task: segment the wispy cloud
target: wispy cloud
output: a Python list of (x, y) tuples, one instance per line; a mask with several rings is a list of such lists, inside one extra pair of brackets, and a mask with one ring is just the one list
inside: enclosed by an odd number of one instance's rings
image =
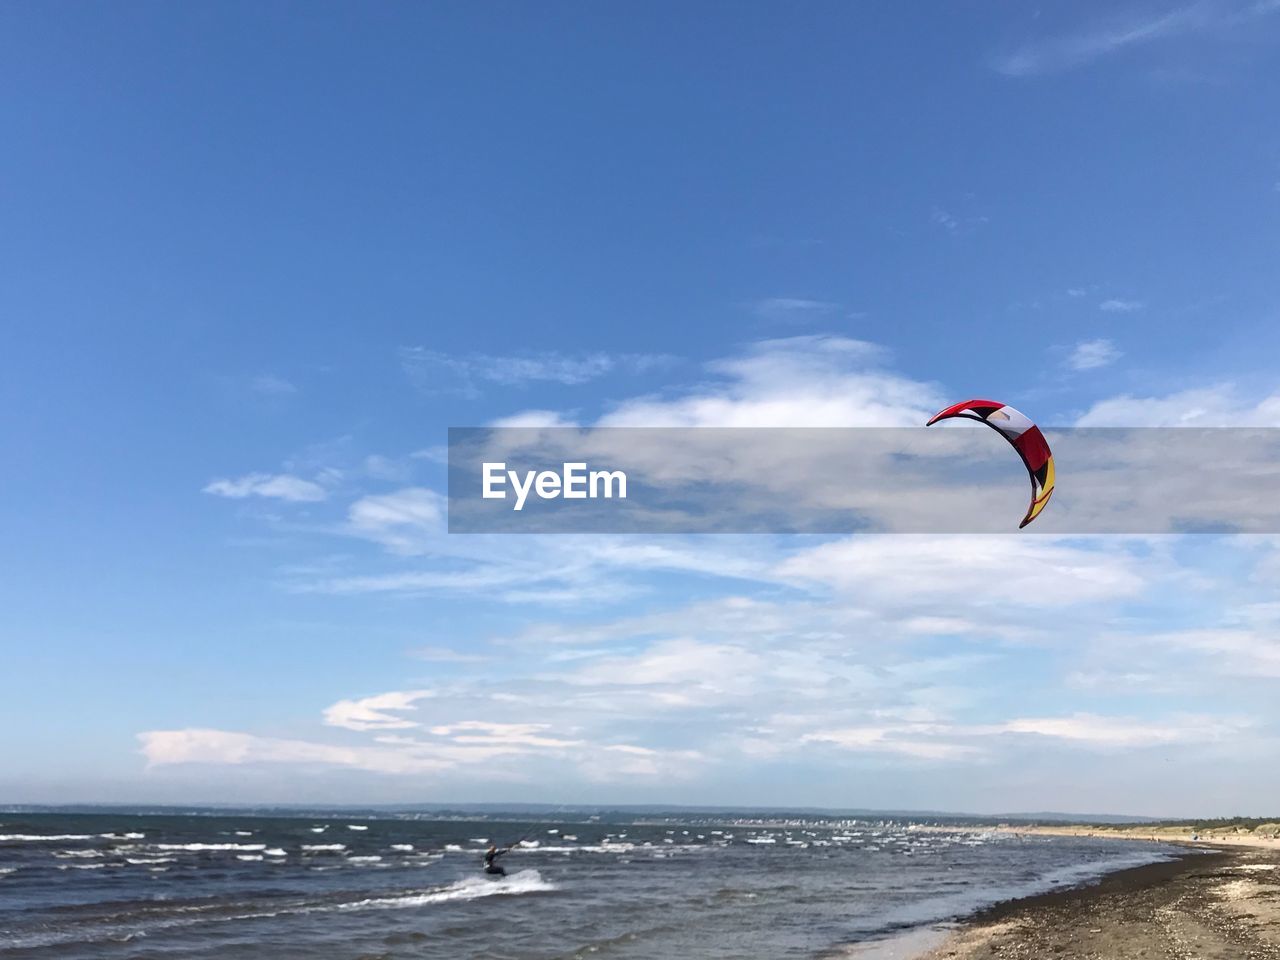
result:
[(830, 315), (839, 309), (839, 304), (822, 300), (792, 297), (773, 297), (756, 301), (752, 306), (753, 312), (763, 319), (778, 322), (804, 322), (822, 319)]
[(256, 497), (278, 499), (293, 502), (317, 502), (326, 499), (328, 493), (321, 485), (290, 474), (251, 473), (238, 478), (214, 480), (203, 488), (203, 492), (233, 499)]
[(520, 387), (535, 383), (552, 383), (568, 386), (580, 385), (613, 373), (646, 373), (674, 363), (674, 358), (666, 355), (632, 354), (535, 352), (524, 354), (502, 355), (480, 354), (455, 355), (420, 347), (405, 347), (400, 350), (401, 365), (413, 384), (423, 392), (432, 394), (451, 393), (469, 397), (479, 396), (484, 385)]
[(298, 387), (289, 380), (270, 374), (262, 374), (253, 378), (250, 383), (250, 389), (256, 393), (268, 396), (287, 396), (298, 392)]
[(1011, 52), (994, 58), (991, 64), (995, 70), (1009, 77), (1025, 77), (1066, 71), (1121, 52), (1201, 31), (1242, 27), (1260, 18), (1280, 11), (1280, 4), (1272, 0), (1257, 0), (1245, 4), (1216, 0), (1198, 0), (1157, 14), (1131, 12), (1068, 34), (1030, 42)]
[(380, 544), (392, 552), (402, 554), (414, 554), (423, 551), (427, 543), (443, 534), (445, 525), (446, 505), (444, 497), (432, 490), (420, 487), (410, 487), (386, 494), (364, 496), (349, 506), (346, 532)]
[(990, 222), (990, 218), (984, 215), (960, 215), (940, 207), (934, 207), (929, 220), (952, 236), (959, 236), (974, 231)]
[(1095, 339), (1078, 342), (1066, 360), (1066, 365), (1071, 369), (1078, 371), (1091, 370), (1107, 366), (1115, 362), (1122, 354), (1112, 341), (1107, 339)]
[(1113, 298), (1102, 301), (1099, 305), (1099, 310), (1103, 312), (1118, 313), (1128, 313), (1140, 311), (1145, 309), (1146, 304), (1142, 301)]

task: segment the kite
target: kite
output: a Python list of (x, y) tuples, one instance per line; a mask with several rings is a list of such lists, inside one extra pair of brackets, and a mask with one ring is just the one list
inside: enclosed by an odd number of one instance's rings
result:
[(1018, 528), (1024, 528), (1037, 517), (1048, 503), (1055, 487), (1055, 471), (1052, 453), (1040, 429), (1026, 416), (1012, 407), (993, 400), (972, 399), (951, 406), (934, 415), (928, 422), (930, 426), (944, 419), (960, 418), (979, 421), (999, 432), (1017, 451), (1029, 473), (1032, 489), (1032, 501)]

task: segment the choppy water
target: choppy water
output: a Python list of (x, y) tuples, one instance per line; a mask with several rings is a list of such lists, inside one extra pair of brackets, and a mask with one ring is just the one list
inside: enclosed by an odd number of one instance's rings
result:
[[(640, 825), (227, 816), (0, 815), (0, 959), (161, 958), (365, 958), (552, 960), (556, 958), (817, 958), (844, 944), (872, 939), (959, 915), (991, 902), (1081, 881), (1121, 867), (1160, 860), (1166, 851), (1154, 845), (1075, 839), (918, 832), (901, 826), (864, 823), (808, 823), (774, 827), (702, 822)], [(527, 834), (530, 842), (504, 859), (510, 876), (493, 880), (479, 871), (479, 854), (489, 840), (505, 844)]]

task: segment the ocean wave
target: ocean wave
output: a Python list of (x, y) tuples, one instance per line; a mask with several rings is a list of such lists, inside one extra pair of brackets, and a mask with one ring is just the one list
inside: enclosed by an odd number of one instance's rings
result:
[(34, 842), (73, 841), (94, 839), (94, 835), (84, 834), (60, 834), (50, 835), (28, 834), (0, 834), (0, 842)]
[(302, 845), (301, 848), (303, 852), (339, 852), (347, 849), (345, 844), (336, 843), (334, 844), (322, 844)]

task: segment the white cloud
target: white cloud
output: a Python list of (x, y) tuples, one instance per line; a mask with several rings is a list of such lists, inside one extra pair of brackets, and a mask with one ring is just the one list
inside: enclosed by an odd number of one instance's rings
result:
[(326, 499), (328, 493), (319, 484), (288, 474), (253, 473), (235, 479), (216, 479), (203, 488), (203, 492), (234, 499), (253, 497), (273, 498), (294, 502), (317, 502)]
[(324, 722), (328, 725), (360, 731), (413, 728), (421, 725), (400, 715), (406, 712), (415, 710), (418, 703), (435, 695), (430, 689), (392, 692), (353, 700), (340, 700), (324, 711)]
[(349, 506), (347, 529), (354, 535), (377, 542), (393, 552), (408, 554), (421, 552), (430, 540), (442, 534), (445, 528), (446, 499), (431, 489), (419, 487), (410, 487), (386, 494), (364, 496)]
[(802, 743), (827, 743), (852, 752), (893, 753), (929, 760), (969, 759), (983, 756), (989, 759), (998, 746), (997, 741), (1011, 736), (1054, 740), (1069, 745), (1102, 750), (1128, 750), (1222, 742), (1240, 734), (1249, 724), (1238, 719), (1206, 716), (1182, 716), (1157, 721), (1137, 720), (1132, 718), (1078, 713), (1062, 716), (1023, 717), (995, 724), (972, 725), (922, 722), (815, 730), (800, 737)]
[(971, 598), (975, 605), (1024, 605), (1042, 609), (1137, 596), (1146, 583), (1137, 558), (1111, 547), (1085, 549), (1046, 539), (975, 536), (895, 536), (849, 538), (798, 552), (778, 564), (778, 575), (795, 582), (816, 584), (854, 596), (870, 596), (886, 602), (917, 606), (942, 598)]
[(495, 419), (489, 425), (494, 428), (546, 429), (553, 428), (576, 427), (576, 423), (557, 411), (545, 410), (527, 410), (516, 414)]
[(1140, 311), (1145, 309), (1146, 304), (1142, 301), (1119, 299), (1112, 298), (1102, 301), (1099, 305), (1099, 310), (1104, 312), (1119, 313), (1127, 313)]
[(1137, 397), (1125, 395), (1098, 402), (1077, 419), (1076, 425), (1082, 427), (1118, 426), (1133, 427), (1216, 427), (1224, 426), (1259, 427), (1280, 426), (1280, 392), (1255, 401), (1244, 399), (1233, 384), (1221, 384), (1215, 386), (1191, 389), (1160, 397)]
[(1280, 624), (1270, 624), (1268, 631), (1224, 628), (1180, 631), (1156, 634), (1143, 639), (1153, 646), (1164, 645), (1170, 648), (1193, 652), (1204, 657), (1204, 669), (1228, 676), (1280, 679)]
[(1096, 339), (1078, 342), (1067, 359), (1067, 366), (1074, 370), (1082, 371), (1100, 368), (1115, 362), (1122, 355), (1111, 340), (1105, 339)]
[(977, 746), (930, 739), (918, 735), (929, 732), (927, 728), (908, 726), (862, 726), (813, 731), (801, 737), (801, 743), (831, 744), (846, 751), (896, 754), (924, 760), (941, 761), (970, 759), (981, 752)]
[(1186, 717), (1164, 722), (1143, 721), (1126, 718), (1079, 713), (1063, 717), (1033, 717), (1011, 720), (999, 726), (999, 732), (1037, 736), (1100, 747), (1135, 748), (1176, 744), (1190, 744), (1220, 741), (1239, 733), (1246, 724), (1236, 720), (1199, 716)]
[(280, 764), (351, 768), (385, 774), (408, 774), (434, 772), (453, 766), (451, 761), (393, 747), (364, 745), (353, 747), (286, 739), (263, 737), (243, 733), (210, 729), (182, 729), (145, 732), (139, 735), (143, 753), (151, 767), (192, 763), (221, 765)]
[(920, 425), (942, 404), (935, 387), (883, 370), (884, 350), (867, 342), (838, 336), (816, 335), (761, 341), (751, 345), (739, 355), (707, 365), (716, 381), (672, 398), (641, 398), (626, 402), (597, 422), (599, 426), (777, 427), (866, 426)]

